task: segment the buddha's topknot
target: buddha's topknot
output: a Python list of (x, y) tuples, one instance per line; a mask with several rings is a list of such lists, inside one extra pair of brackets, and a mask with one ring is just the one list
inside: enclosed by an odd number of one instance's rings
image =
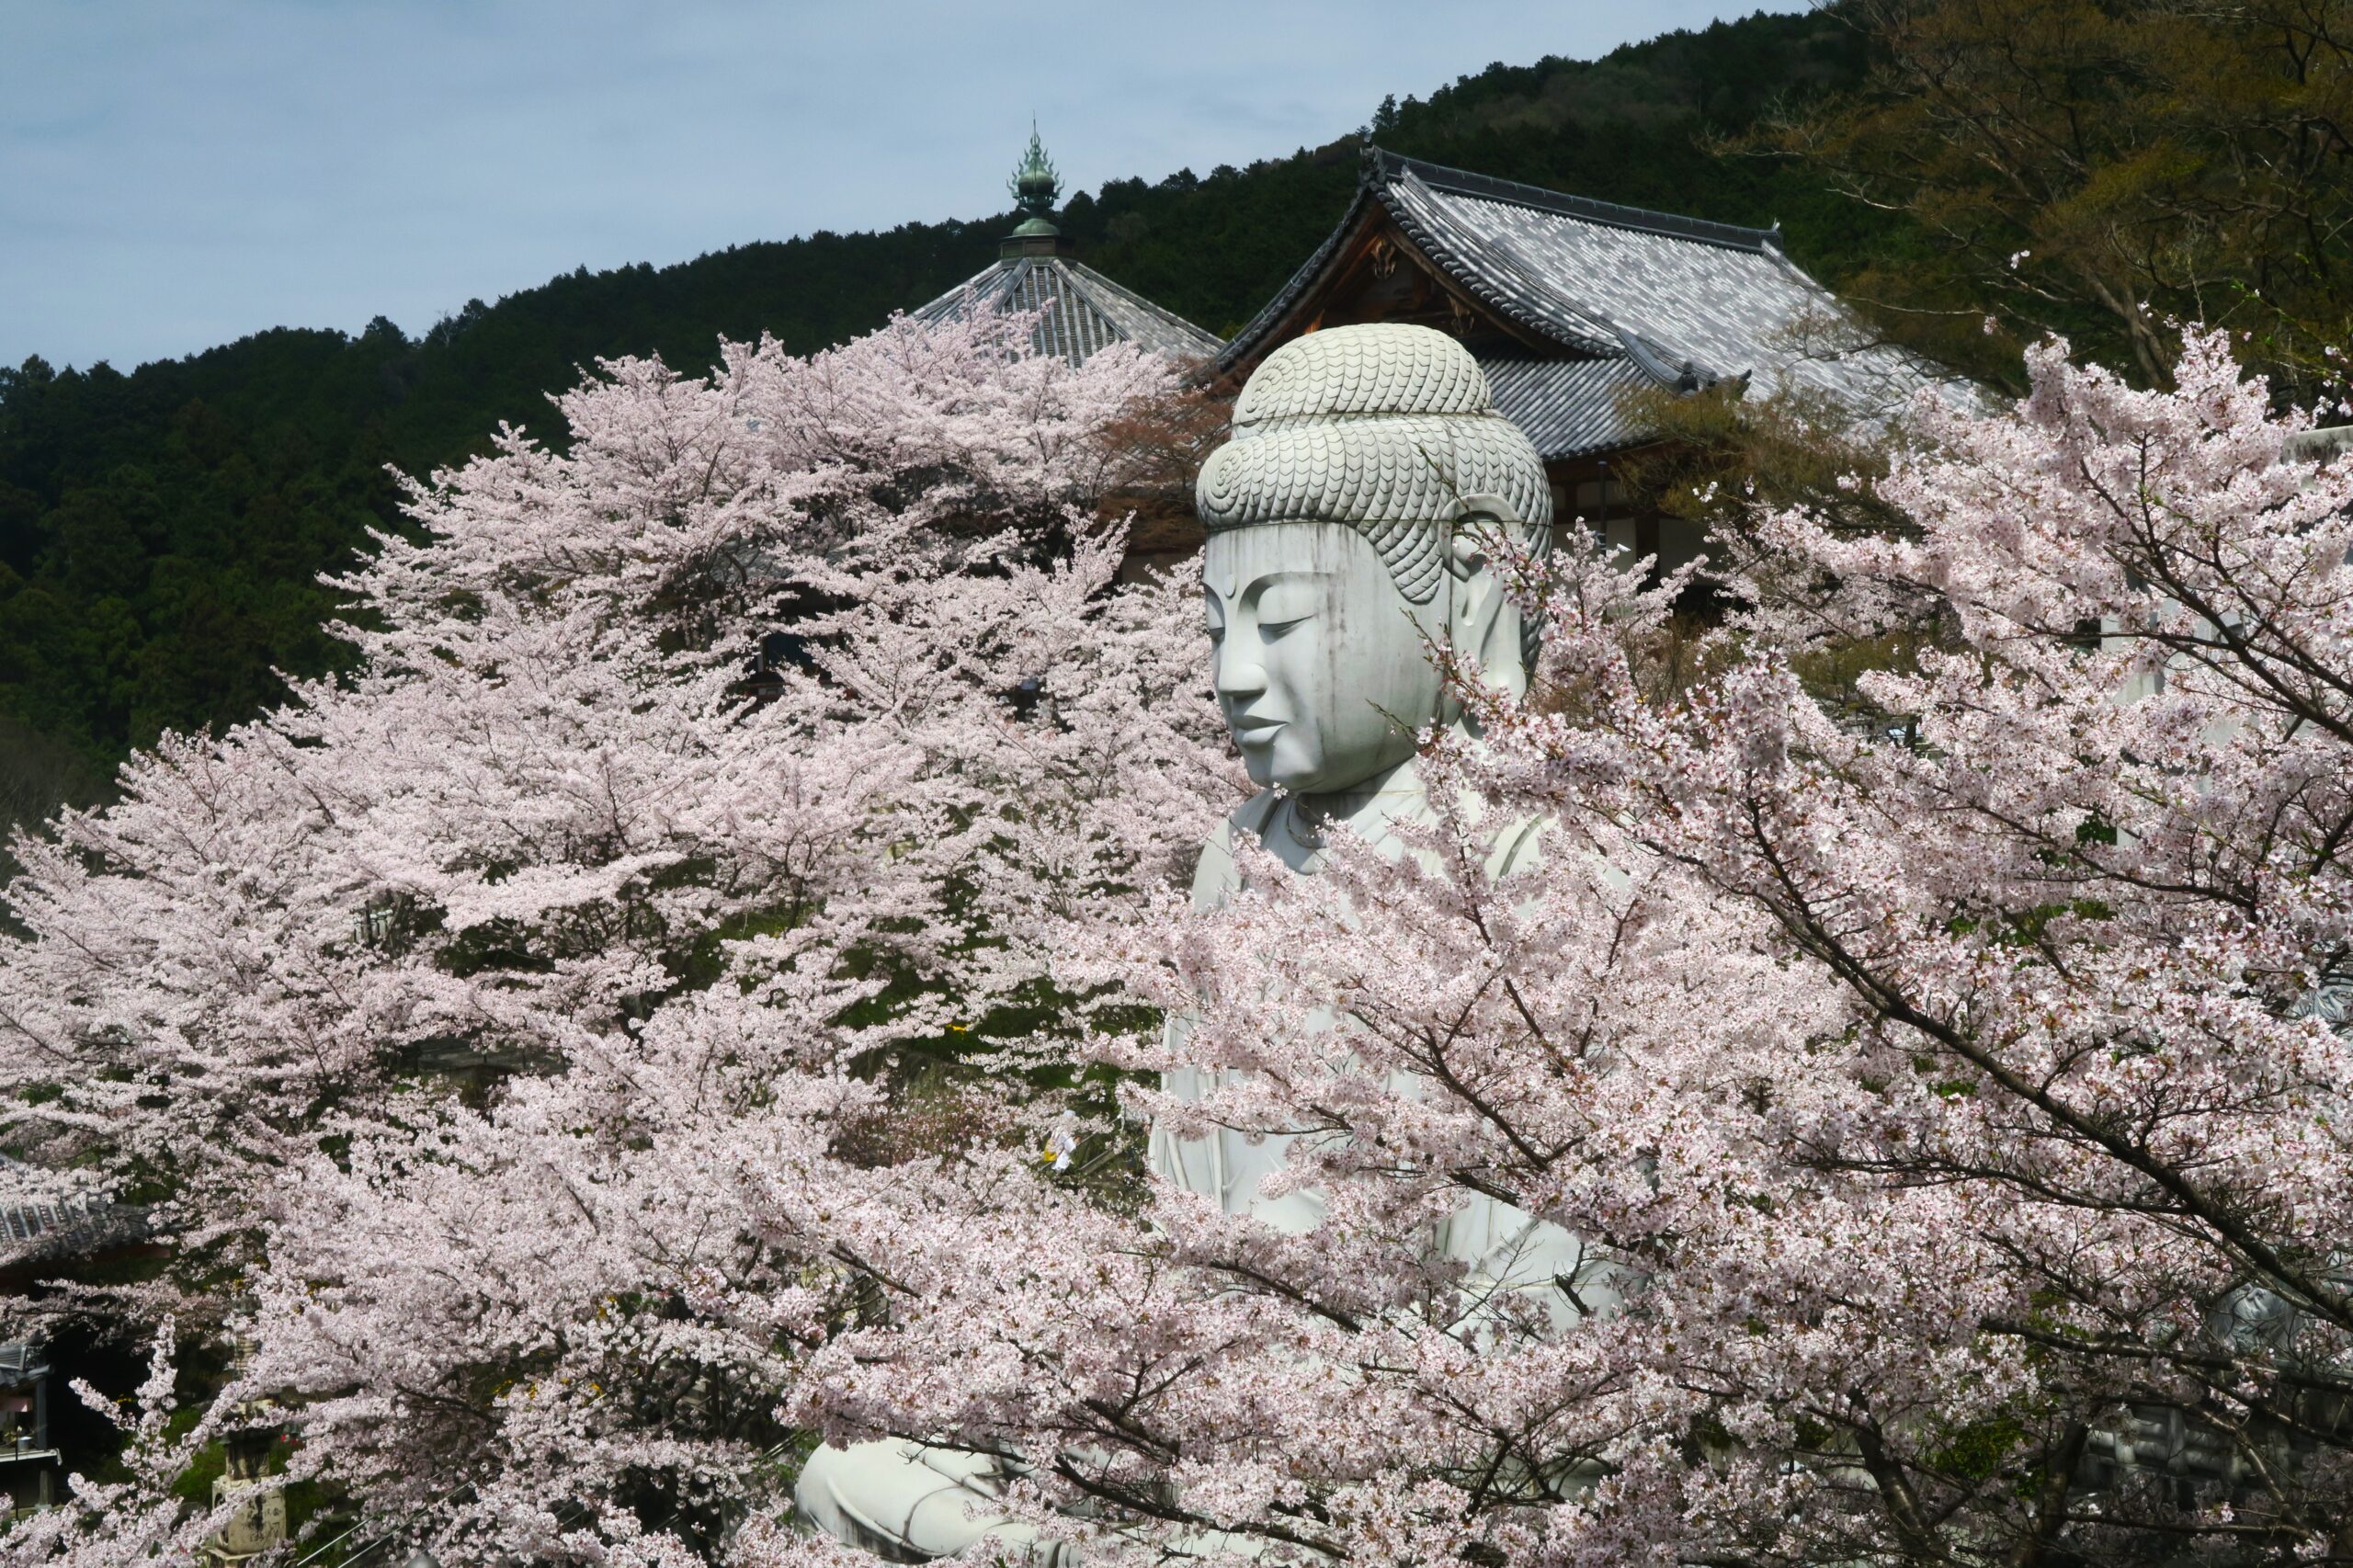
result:
[(1543, 463), (1520, 430), (1495, 411), (1488, 384), (1475, 359), (1456, 341), (1432, 329), (1392, 323), (1327, 328), (1291, 341), (1271, 354), (1251, 376), (1235, 404), (1233, 438), (1205, 463), (1196, 488), (1198, 515), (1210, 531), (1286, 522), (1336, 522), (1354, 527), (1374, 544), (1402, 593), (1415, 604), (1429, 602), (1443, 577), (1447, 535), (1466, 496), (1493, 494), (1509, 503), (1524, 529), (1521, 542), (1540, 550), (1549, 542), (1552, 506)]

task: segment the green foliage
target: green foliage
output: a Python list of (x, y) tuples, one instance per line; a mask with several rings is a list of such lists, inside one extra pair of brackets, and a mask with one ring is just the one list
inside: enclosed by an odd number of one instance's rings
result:
[(2306, 404), (2342, 391), (2353, 199), (2353, 0), (2248, 0), (2219, 7), (2154, 0), (1841, 0), (1839, 10), (1871, 38), (1870, 69), (1861, 90), (1763, 118), (1748, 146), (1806, 155), (1809, 166), (1871, 207), (1904, 214), (1904, 244), (1850, 278), (1891, 333), (1951, 362), (2016, 381), (2016, 344), (2056, 330), (2083, 353), (2152, 385), (2167, 383), (2182, 321), (2230, 326), (2285, 400)]
[(2006, 1414), (1962, 1427), (1952, 1433), (1946, 1446), (1927, 1458), (1927, 1466), (1939, 1472), (1978, 1483), (1993, 1477), (2026, 1443), (2030, 1436), (2024, 1423), (2016, 1415)]
[[(216, 1439), (198, 1449), (188, 1468), (172, 1482), (172, 1494), (196, 1507), (210, 1507), (216, 1483), (226, 1471), (227, 1450), (225, 1444)], [(173, 1437), (185, 1437), (202, 1415), (202, 1410), (193, 1408), (174, 1413), (167, 1426)]]
[[(685, 369), (708, 364), (719, 340), (771, 335), (798, 352), (844, 340), (949, 289), (990, 262), (1013, 215), (737, 246), (672, 267), (575, 272), (487, 305), (476, 300), (414, 340), (381, 317), (358, 334), (282, 328), (126, 375), (105, 364), (59, 372), (37, 358), (0, 373), (0, 718), (102, 769), (162, 733), (233, 724), (282, 698), (284, 675), (332, 674), (347, 653), (323, 629), (335, 608), (318, 575), (345, 567), (373, 529), (400, 528), (391, 467), (419, 475), (478, 450), (499, 423), (551, 426), (545, 398), (599, 357), (652, 353)], [(1382, 142), (1395, 151), (1582, 194), (1750, 224), (1782, 220), (1795, 255), (1835, 278), (1879, 245), (1875, 229), (1788, 159), (1714, 157), (1702, 139), (1748, 126), (1772, 104), (1861, 80), (1861, 39), (1833, 16), (1758, 17), (1622, 48), (1601, 60), (1494, 66), (1419, 99), (1385, 104), (1376, 117)], [(1329, 233), (1355, 187), (1360, 138), (1237, 168), (1116, 181), (1069, 201), (1060, 222), (1088, 262), (1201, 325), (1230, 335)], [(95, 791), (49, 744), (12, 818), (22, 821)]]

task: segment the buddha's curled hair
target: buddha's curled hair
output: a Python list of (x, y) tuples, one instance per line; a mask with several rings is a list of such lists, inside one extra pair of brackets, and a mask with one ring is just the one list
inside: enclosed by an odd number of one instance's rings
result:
[(1197, 482), (1197, 510), (1209, 531), (1286, 522), (1336, 522), (1355, 528), (1373, 543), (1403, 595), (1415, 605), (1429, 603), (1442, 580), (1448, 537), (1467, 496), (1499, 495), (1518, 513), (1519, 542), (1541, 554), (1551, 545), (1551, 491), (1540, 459), (1521, 430), (1495, 411), (1488, 384), (1475, 359), (1458, 342), (1430, 328), (1391, 324), (1324, 328), (1276, 349), (1251, 376), (1235, 405), (1233, 439), (1211, 457)]

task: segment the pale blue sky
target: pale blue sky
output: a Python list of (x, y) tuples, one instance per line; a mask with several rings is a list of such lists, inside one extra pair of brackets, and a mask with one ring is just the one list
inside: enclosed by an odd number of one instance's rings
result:
[(356, 328), (381, 312), (415, 333), (474, 295), (491, 299), (582, 265), (666, 264), (739, 242), (995, 211), (1033, 111), (1070, 188), (1269, 156), (1324, 142), (1365, 121), (1384, 93), (1420, 95), (1491, 62), (1599, 54), (1620, 43), (1757, 8), (1702, 0), (1177, 0), (1153, 6), (1068, 0), (980, 5), (926, 0), (767, 4), (722, 0), (0, 0), (0, 365), (37, 352), (57, 363), (135, 362), (189, 352), (277, 324)]

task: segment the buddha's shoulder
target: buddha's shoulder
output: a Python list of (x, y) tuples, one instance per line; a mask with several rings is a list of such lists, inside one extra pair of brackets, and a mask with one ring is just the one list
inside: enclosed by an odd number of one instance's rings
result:
[(1277, 790), (1270, 789), (1257, 792), (1215, 826), (1203, 845), (1192, 886), (1192, 899), (1196, 907), (1208, 908), (1220, 903), (1241, 884), (1234, 847), (1238, 835), (1262, 836), (1281, 798)]
[[(1200, 909), (1222, 903), (1243, 882), (1234, 846), (1245, 836), (1262, 843), (1283, 799), (1279, 791), (1270, 789), (1257, 793), (1217, 824), (1204, 843), (1192, 884), (1192, 902)], [(1494, 825), (1485, 869), (1489, 876), (1498, 880), (1541, 865), (1543, 858), (1542, 836), (1547, 819), (1530, 817)], [(1371, 840), (1386, 853), (1403, 853), (1402, 846), (1376, 830)]]

